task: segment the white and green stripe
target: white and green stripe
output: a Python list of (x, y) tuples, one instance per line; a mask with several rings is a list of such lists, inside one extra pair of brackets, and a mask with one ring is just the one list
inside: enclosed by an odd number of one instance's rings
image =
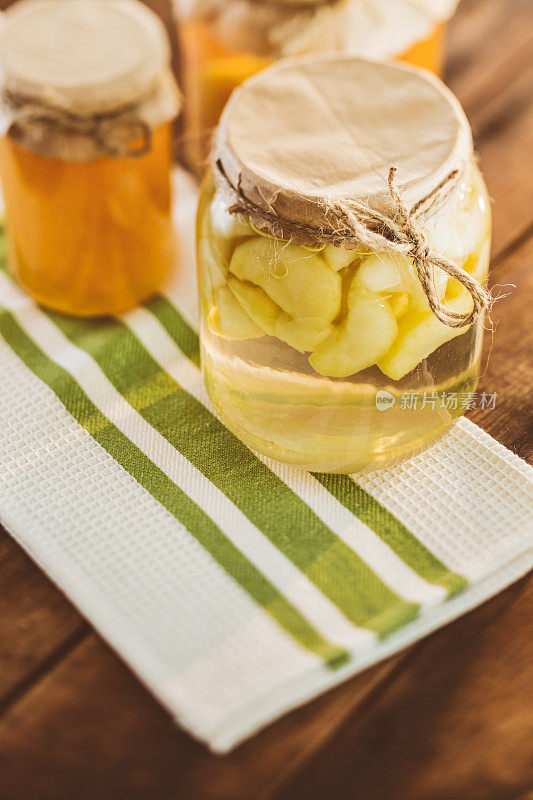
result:
[[(467, 581), (447, 566), (416, 537), (388, 510), (349, 476), (318, 474), (304, 477), (300, 472), (265, 458), (264, 461), (298, 492), (305, 496), (305, 502), (312, 503), (319, 515), (324, 513), (321, 501), (325, 501), (328, 513), (328, 524), (335, 525), (336, 532), (343, 537), (356, 523), (357, 531), (362, 530), (357, 523), (362, 522), (376, 534), (370, 541), (375, 547), (378, 539), (395, 553), (401, 561), (393, 563), (385, 580), (398, 581), (390, 574), (396, 567), (408, 567), (425, 581), (425, 585), (419, 584), (411, 590), (420, 593), (415, 602), (425, 602), (443, 599), (443, 591), (431, 592), (428, 585), (444, 590), (444, 596), (452, 596), (466, 587)], [(158, 359), (164, 358), (168, 369), (180, 374), (179, 380), (188, 382), (188, 389), (204, 404), (207, 396), (200, 373), (187, 365), (184, 355), (198, 367), (200, 361), (198, 336), (188, 319), (192, 319), (192, 313), (187, 313), (179, 297), (168, 294), (147, 302), (146, 307), (165, 330), (167, 337), (154, 324), (148, 325), (146, 314), (142, 311), (146, 333), (140, 334), (140, 326), (131, 315), (127, 315), (137, 334), (144, 336), (146, 345)], [(321, 483), (328, 494), (316, 498), (317, 488), (312, 478)], [(409, 592), (409, 575), (402, 571), (402, 578), (406, 578), (406, 585), (398, 586), (400, 592)], [(375, 558), (372, 549), (367, 548), (368, 559)], [(340, 512), (339, 505), (343, 506), (347, 514)], [(338, 501), (338, 506), (333, 502), (332, 496)], [(169, 345), (169, 338), (176, 347)], [(380, 557), (387, 551), (380, 550)], [(381, 563), (376, 569), (384, 569)]]
[(432, 605), (465, 586), (465, 580), (451, 572), (382, 507), (345, 476), (308, 476), (254, 455), (221, 424), (212, 411), (200, 376), (197, 335), (168, 297), (161, 296), (119, 320), (81, 321), (38, 310), (6, 275), (0, 274), (0, 289), (5, 310), (1, 317), (1, 332), (22, 360), (52, 388), (68, 410), (149, 492), (181, 521), (224, 568), (300, 645), (335, 665), (346, 659), (346, 651), (370, 644), (375, 636), (385, 636), (415, 618), (422, 607)]
[[(136, 432), (137, 413), (116, 392), (88, 356), (84, 359), (44, 314), (31, 305), (4, 275), (0, 274), (0, 290), (4, 308), (0, 313), (0, 333), (25, 364), (52, 389), (75, 419), (142, 485), (189, 530), (227, 572), (292, 636), (305, 648), (322, 656), (329, 663), (334, 666), (346, 659), (346, 650), (320, 634), (317, 627), (288, 600), (265, 575), (264, 569), (258, 569), (225, 535), (216, 523), (222, 509), (215, 502), (222, 495), (206, 482), (196, 486), (197, 471), (192, 467), (181, 472), (176, 468), (185, 461), (173, 450), (157, 453), (160, 434), (146, 425)], [(324, 626), (334, 630), (340, 614), (333, 619), (320, 607), (317, 616)], [(231, 524), (239, 526), (241, 516), (229, 503)], [(281, 584), (286, 580), (282, 570), (277, 579)], [(316, 605), (312, 596), (309, 603), (312, 611)]]
[[(354, 502), (347, 507), (341, 498), (351, 499), (349, 491), (344, 493), (330, 492), (324, 485), (330, 476), (312, 476), (260, 456), (260, 460), (290, 488), (347, 546), (361, 557), (383, 581), (405, 600), (420, 604), (439, 602), (447, 596), (447, 589), (439, 583), (440, 574), (431, 575), (429, 570), (420, 569), (420, 574), (398, 555), (386, 539), (382, 538), (359, 518)], [(197, 363), (198, 343), (192, 348), (192, 331), (176, 309), (158, 300), (147, 305), (152, 314), (142, 308), (122, 318), (160, 367), (206, 408), (213, 413)], [(380, 507), (380, 527), (390, 525), (390, 516)], [(409, 560), (414, 538), (408, 535), (408, 545), (404, 548)], [(175, 313), (174, 338), (167, 332)], [(424, 549), (414, 540), (420, 560)], [(431, 562), (431, 555), (425, 550), (425, 566)], [(427, 581), (425, 575), (436, 578), (435, 582)], [(396, 530), (403, 528), (395, 519)], [(165, 319), (166, 325), (161, 325), (161, 319)], [(366, 505), (360, 503), (363, 511)]]
[(326, 677), (340, 674), (338, 670), (324, 669), (324, 657), (303, 647), (213, 558), (202, 544), (74, 419), (56, 395), (24, 364), (0, 335), (0, 406), (4, 411), (0, 435), (2, 470), (0, 477), (0, 518), (9, 531), (160, 698), (189, 728), (206, 730), (220, 715), (220, 682), (208, 683), (204, 675), (215, 666), (225, 687), (224, 701), (239, 703), (241, 692), (268, 669), (268, 679), (277, 684), (289, 674), (320, 670)]

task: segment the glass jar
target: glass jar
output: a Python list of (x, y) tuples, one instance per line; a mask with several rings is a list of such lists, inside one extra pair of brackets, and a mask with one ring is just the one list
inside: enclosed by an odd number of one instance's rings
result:
[(363, 54), (375, 57), (396, 57), (440, 74), (443, 66), (445, 22), (452, 12), (457, 0), (416, 0), (375, 0), (370, 4), (363, 0), (317, 0), (306, 2), (295, 0), (192, 0), (186, 13), (181, 11), (178, 32), (181, 56), (181, 83), (185, 98), (182, 156), (186, 164), (198, 175), (202, 174), (210, 146), (211, 134), (232, 91), (248, 77), (280, 58), (300, 54), (332, 51)]
[[(459, 328), (443, 323), (433, 312), (412, 256), (351, 244), (348, 250), (339, 243), (300, 244), (281, 234), (275, 235), (252, 214), (236, 213), (224, 179), (210, 171), (204, 182), (198, 213), (198, 259), (200, 292), (202, 361), (207, 391), (222, 421), (248, 445), (266, 456), (311, 470), (330, 472), (350, 472), (379, 468), (410, 456), (438, 438), (467, 408), (478, 381), (483, 330), (483, 314)], [(486, 286), (488, 274), (491, 232), (489, 200), (481, 174), (473, 161), (467, 161), (454, 191), (417, 225), (430, 248)], [(433, 267), (434, 288), (439, 301), (450, 313), (467, 314), (473, 303), (467, 287), (442, 269)], [(399, 131), (395, 146), (413, 136), (414, 153), (432, 138), (431, 126), (439, 121), (432, 104), (425, 132), (419, 121), (420, 135), (408, 126)], [(231, 128), (235, 135), (228, 163), (236, 156), (238, 96), (226, 111), (220, 128)], [(301, 198), (285, 180), (282, 191), (272, 189), (272, 199), (284, 194), (279, 207), (293, 221), (286, 197)], [(310, 158), (305, 139), (305, 123), (300, 123), (297, 147), (302, 153), (302, 170), (309, 169)], [(334, 151), (315, 152), (320, 137), (312, 139), (311, 151), (316, 153), (316, 164), (335, 162)], [(380, 120), (379, 110), (371, 107), (375, 85), (369, 87), (367, 129)], [(249, 82), (247, 106), (255, 93), (264, 105), (260, 79)], [(290, 105), (297, 118), (304, 119), (306, 102), (292, 98)], [(254, 180), (264, 197), (265, 187), (257, 176), (248, 180), (248, 195), (253, 196)], [(357, 119), (360, 109), (354, 108), (354, 141), (361, 132)], [(251, 157), (249, 153), (238, 165), (241, 178)], [(382, 106), (394, 110), (394, 89)], [(295, 152), (287, 130), (287, 152)], [(286, 128), (281, 107), (279, 132)], [(390, 154), (395, 161), (403, 157), (397, 149)], [(310, 183), (317, 188), (320, 169)], [(264, 136), (275, 136), (275, 124)], [(403, 103), (401, 80), (397, 97)], [(300, 218), (309, 217), (310, 204)], [(389, 160), (382, 152), (377, 160)]]
[(135, 0), (66, 3), (46, 1), (17, 3), (9, 13), (0, 39), (0, 54), (6, 75), (4, 87), (4, 134), (0, 140), (0, 166), (6, 209), (9, 267), (20, 283), (39, 303), (62, 312), (84, 317), (125, 312), (158, 290), (167, 280), (174, 263), (174, 233), (171, 211), (171, 120), (177, 109), (177, 93), (168, 69), (169, 49), (164, 29), (157, 16)]

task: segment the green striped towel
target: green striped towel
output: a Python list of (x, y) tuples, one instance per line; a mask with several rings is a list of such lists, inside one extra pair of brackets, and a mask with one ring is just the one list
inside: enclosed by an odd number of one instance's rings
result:
[(308, 474), (255, 455), (222, 426), (211, 409), (200, 375), (192, 239), (196, 193), (186, 176), (180, 174), (178, 216), (182, 245), (181, 267), (173, 288), (123, 317), (101, 322), (75, 320), (37, 308), (4, 271), (0, 269), (0, 518), (5, 527), (65, 592), (185, 728), (218, 752), (225, 752), (274, 718), (462, 614), (524, 574), (532, 566), (531, 468), (472, 424), (462, 419), (442, 441), (406, 464), (361, 478)]

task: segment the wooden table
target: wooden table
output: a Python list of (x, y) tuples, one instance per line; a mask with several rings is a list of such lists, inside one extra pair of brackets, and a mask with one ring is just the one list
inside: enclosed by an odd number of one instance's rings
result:
[[(174, 726), (169, 717), (62, 595), (4, 532), (0, 536), (0, 800), (137, 800), (355, 800), (533, 800), (533, 581), (524, 579), (477, 610), (285, 718), (223, 759), (214, 757)], [(533, 151), (533, 4), (528, 0), (464, 0), (450, 31), (448, 80), (462, 101), (472, 123), (484, 173), (495, 204), (493, 279), (508, 295), (494, 306), (495, 332), (491, 355), (479, 389), (499, 393), (495, 410), (470, 412), (473, 420), (522, 457), (531, 457), (533, 448), (527, 425), (533, 397), (530, 364), (532, 315), (533, 218), (531, 159)]]

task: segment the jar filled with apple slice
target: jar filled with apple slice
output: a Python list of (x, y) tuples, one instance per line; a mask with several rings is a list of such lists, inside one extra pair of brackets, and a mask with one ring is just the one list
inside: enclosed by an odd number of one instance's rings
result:
[(265, 455), (312, 470), (340, 472), (374, 469), (406, 458), (438, 438), (466, 408), (478, 380), (484, 316), (490, 298), (486, 290), (490, 249), (490, 211), (485, 185), (474, 159), (470, 127), (458, 102), (437, 78), (422, 70), (350, 57), (329, 56), (318, 59), (298, 59), (274, 65), (245, 83), (233, 96), (223, 115), (201, 197), (198, 221), (198, 245), (203, 370), (209, 394), (222, 419), (244, 442)]
[(457, 0), (330, 0), (176, 0), (181, 62), (180, 82), (186, 99), (181, 157), (195, 173), (201, 174), (205, 167), (212, 132), (231, 93), (244, 80), (274, 61), (289, 56), (328, 52), (347, 53), (379, 58), (398, 58), (441, 74), (443, 63), (445, 27), (457, 4)]

